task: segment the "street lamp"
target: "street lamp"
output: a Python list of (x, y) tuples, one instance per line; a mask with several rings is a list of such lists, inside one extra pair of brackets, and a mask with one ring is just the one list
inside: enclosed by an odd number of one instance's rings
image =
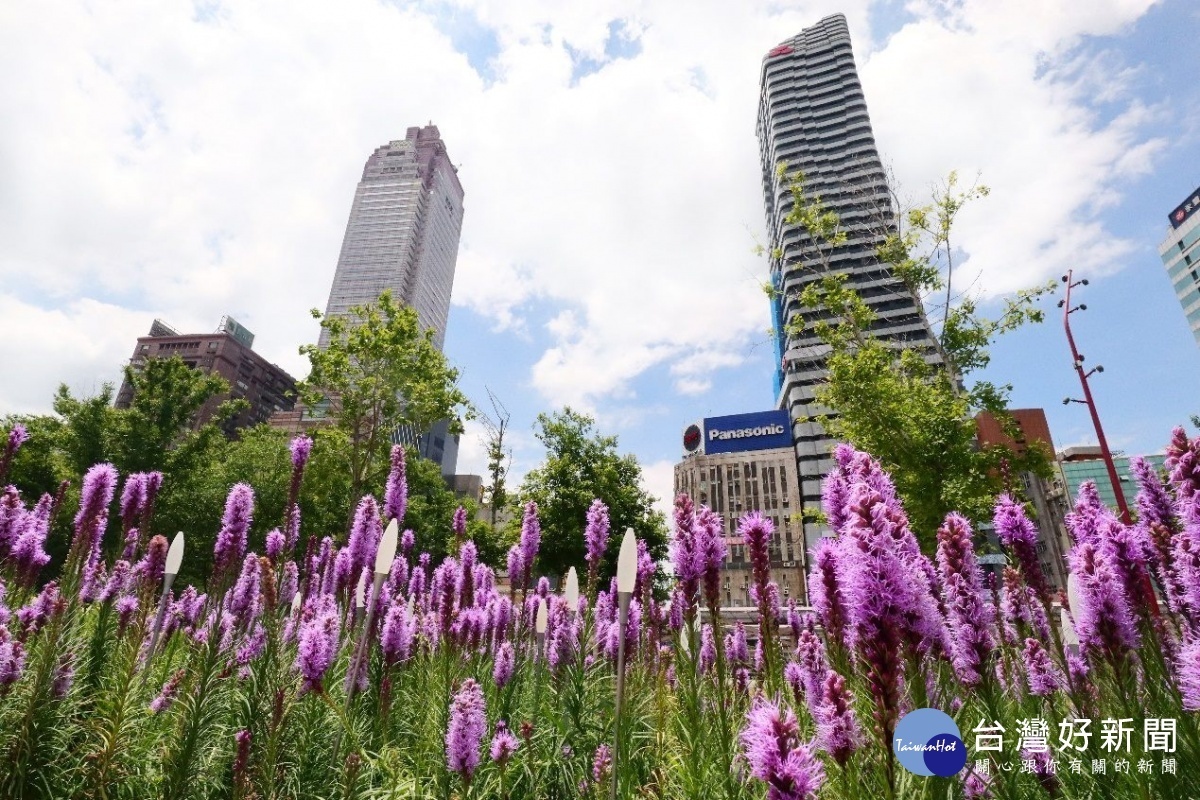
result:
[[(1088, 286), (1088, 279), (1073, 281), (1073, 270), (1069, 270), (1061, 279), (1066, 286), (1065, 298), (1059, 301), (1058, 306), (1064, 309), (1063, 319), (1064, 329), (1071, 352), (1073, 366), (1079, 378), (1085, 399), (1064, 398), (1064, 406), (1074, 402), (1081, 403), (1087, 406), (1091, 417), (1108, 475), (1120, 513), (1122, 522), (1127, 526), (1132, 524), (1132, 520), (1112, 455), (1105, 437), (1100, 419), (1090, 388), (1088, 379), (1093, 373), (1103, 373), (1103, 367), (1099, 365), (1086, 372), (1084, 368), (1085, 358), (1077, 349), (1070, 325), (1070, 315), (1078, 311), (1087, 311), (1087, 304), (1071, 305), (1071, 290), (1077, 286)], [(1146, 590), (1153, 613), (1158, 614), (1157, 603), (1147, 578)]]
[(612, 751), (612, 776), (610, 786), (610, 799), (616, 800), (617, 794), (619, 754), (620, 748), (620, 733), (623, 705), (625, 645), (629, 606), (636, 581), (637, 565), (637, 544), (632, 528), (628, 528), (623, 538), (618, 557), (617, 570), (618, 612), (618, 645), (614, 731), (614, 741)]
[(151, 641), (146, 654), (146, 663), (149, 664), (158, 640), (165, 615), (167, 600), (174, 580), (180, 569), (184, 546), (184, 536), (183, 532), (177, 532), (169, 548), (164, 569), (163, 587), (151, 637)]

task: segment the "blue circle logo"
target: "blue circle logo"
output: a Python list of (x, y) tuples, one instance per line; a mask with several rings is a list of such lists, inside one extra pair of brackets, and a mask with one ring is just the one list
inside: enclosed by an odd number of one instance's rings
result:
[(922, 708), (910, 712), (900, 719), (893, 736), (893, 750), (900, 764), (911, 773), (924, 776), (949, 777), (961, 771), (966, 764), (967, 756), (966, 749), (957, 725), (949, 715), (936, 709)]

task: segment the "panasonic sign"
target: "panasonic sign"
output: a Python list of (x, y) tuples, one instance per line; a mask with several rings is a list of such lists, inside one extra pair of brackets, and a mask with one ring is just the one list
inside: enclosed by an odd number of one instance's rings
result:
[(789, 415), (784, 411), (766, 411), (703, 419), (705, 453), (710, 454), (792, 447)]

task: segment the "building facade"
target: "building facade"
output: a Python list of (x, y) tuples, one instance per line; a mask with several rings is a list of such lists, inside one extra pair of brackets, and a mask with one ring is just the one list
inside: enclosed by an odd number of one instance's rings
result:
[[(825, 378), (828, 349), (815, 334), (815, 325), (830, 314), (802, 308), (797, 297), (805, 287), (827, 274), (844, 274), (876, 315), (871, 334), (897, 348), (916, 347), (933, 363), (939, 359), (938, 348), (918, 298), (876, 256), (877, 247), (896, 229), (895, 212), (883, 167), (875, 145), (862, 88), (858, 80), (846, 18), (840, 14), (826, 18), (769, 51), (763, 59), (757, 126), (774, 297), (771, 308), (777, 363), (774, 385), (778, 406), (790, 413), (803, 507), (819, 509), (822, 477), (832, 469), (832, 440), (816, 419), (830, 412), (816, 402), (815, 391)], [(806, 195), (819, 197), (837, 215), (848, 240), (837, 248), (823, 248), (799, 226), (786, 221), (793, 202), (787, 179), (777, 173), (784, 163), (788, 174), (803, 173)], [(804, 535), (809, 546), (830, 530), (815, 522), (804, 523)]]
[[(1058, 453), (1057, 462), (1068, 496), (1068, 501), (1073, 505), (1077, 499), (1080, 486), (1086, 481), (1094, 481), (1101, 502), (1118, 514), (1118, 504), (1101, 450), (1098, 446), (1078, 446), (1064, 449)], [(1124, 497), (1128, 506), (1133, 510), (1138, 487), (1137, 483), (1131, 472), (1129, 456), (1114, 454), (1113, 460)], [(1155, 454), (1142, 456), (1155, 470), (1160, 471), (1164, 469), (1165, 455)]]
[[(368, 159), (354, 197), (325, 313), (327, 317), (346, 315), (352, 307), (374, 303), (384, 290), (390, 290), (395, 298), (416, 310), (422, 330), (433, 330), (435, 346), (443, 349), (464, 211), (464, 192), (437, 126), (409, 127), (405, 138), (377, 148)], [(455, 473), (459, 437), (448, 432), (448, 421), (439, 421), (428, 432), (405, 429), (395, 432), (394, 442), (417, 448), (422, 455), (440, 464), (444, 476)], [(303, 427), (303, 410), (298, 421), (280, 419), (280, 424)], [(318, 345), (325, 348), (329, 343), (328, 332), (322, 329)]]
[(728, 607), (750, 606), (749, 591), (751, 580), (749, 556), (737, 529), (741, 516), (755, 510), (773, 522), (775, 532), (768, 548), (772, 577), (779, 585), (782, 601), (794, 600), (801, 605), (807, 605), (806, 576), (806, 550), (799, 517), (801, 507), (794, 452), (790, 440), (790, 424), (786, 412), (777, 411), (709, 418), (688, 427), (683, 434), (684, 458), (674, 468), (674, 494), (687, 494), (697, 506), (706, 505), (722, 519), (728, 552), (722, 578), (723, 603)]
[[(409, 127), (405, 138), (377, 148), (367, 161), (353, 201), (326, 310), (326, 316), (345, 315), (352, 306), (374, 303), (383, 290), (390, 289), (394, 297), (415, 309), (423, 329), (433, 329), (436, 347), (443, 348), (463, 217), (463, 189), (436, 126)], [(322, 330), (320, 346), (328, 345), (327, 334)]]
[[(210, 420), (220, 405), (228, 399), (246, 399), (250, 407), (224, 423), (223, 428), (227, 436), (234, 436), (237, 430), (265, 422), (275, 413), (291, 411), (295, 402), (295, 379), (280, 367), (271, 363), (252, 350), (254, 335), (230, 317), (225, 317), (216, 331), (208, 334), (182, 334), (159, 320), (155, 320), (147, 336), (139, 338), (129, 365), (137, 372), (148, 359), (179, 356), (187, 365), (204, 373), (218, 375), (229, 383), (231, 392), (210, 398), (192, 418), (192, 429), (198, 428)], [(115, 401), (116, 408), (128, 408), (133, 398), (133, 386), (125, 379)]]
[[(1022, 472), (1012, 477), (1020, 483), (1019, 492), (1032, 505), (1038, 534), (1036, 550), (1042, 569), (1054, 590), (1065, 590), (1068, 571), (1066, 556), (1071, 546), (1065, 523), (1065, 516), (1070, 510), (1068, 493), (1061, 475), (1057, 472), (1049, 479), (1032, 472)], [(1009, 409), (1015, 424), (1015, 432), (1010, 436), (990, 413), (983, 412), (976, 416), (977, 438), (981, 445), (1006, 445), (1019, 455), (1032, 446), (1042, 447), (1048, 458), (1053, 459), (1055, 450), (1044, 409), (1027, 409)]]
[(1171, 228), (1166, 239), (1161, 244), (1158, 250), (1195, 340), (1200, 344), (1200, 249), (1196, 246), (1200, 238), (1200, 187), (1168, 215)]

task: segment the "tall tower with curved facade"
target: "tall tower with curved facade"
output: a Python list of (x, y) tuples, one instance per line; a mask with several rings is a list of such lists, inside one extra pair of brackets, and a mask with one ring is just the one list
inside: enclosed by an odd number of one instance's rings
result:
[[(444, 342), (463, 216), (463, 190), (436, 125), (408, 128), (406, 138), (377, 148), (367, 161), (354, 198), (325, 315), (345, 315), (352, 306), (373, 303), (384, 289), (391, 289), (394, 297), (416, 309), (422, 328), (433, 329), (439, 350)], [(323, 348), (329, 341), (323, 329), (319, 343)]]
[[(822, 478), (832, 467), (832, 440), (815, 418), (830, 412), (815, 402), (815, 389), (826, 378), (825, 361), (829, 351), (813, 331), (823, 312), (803, 309), (795, 297), (827, 271), (849, 274), (849, 285), (858, 291), (877, 315), (871, 334), (900, 347), (919, 347), (931, 361), (939, 358), (936, 343), (918, 298), (876, 256), (877, 248), (896, 227), (895, 212), (884, 169), (874, 141), (864, 95), (857, 73), (846, 18), (839, 14), (824, 19), (771, 49), (763, 58), (757, 124), (768, 235), (772, 252), (771, 275), (776, 292), (771, 304), (776, 353), (775, 389), (778, 407), (791, 413), (802, 505), (819, 510)], [(838, 215), (849, 240), (822, 259), (815, 257), (806, 231), (785, 221), (793, 204), (787, 182), (776, 174), (780, 163), (787, 163), (787, 173), (802, 172), (806, 194), (818, 197)], [(806, 520), (803, 533), (809, 547), (827, 530)], [(788, 327), (803, 327), (789, 337)]]

